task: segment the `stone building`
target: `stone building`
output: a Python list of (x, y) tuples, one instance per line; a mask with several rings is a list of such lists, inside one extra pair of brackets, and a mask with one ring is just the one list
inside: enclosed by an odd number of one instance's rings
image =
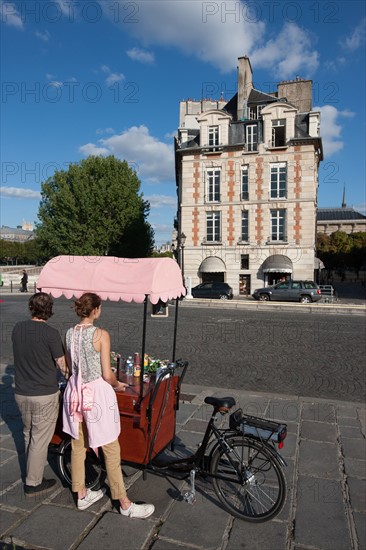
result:
[(319, 164), (323, 157), (320, 133), (320, 112), (312, 110), (312, 81), (299, 79), (279, 83), (275, 92), (266, 94), (254, 88), (250, 60), (246, 55), (238, 59), (238, 91), (228, 102), (223, 100), (181, 101), (180, 106), (180, 121), (175, 147), (178, 206), (176, 225), (176, 246), (184, 263), (184, 273), (187, 284), (216, 280), (225, 281), (232, 286), (235, 294), (249, 294), (256, 288), (273, 283), (283, 277), (313, 279), (314, 269), (318, 176)]

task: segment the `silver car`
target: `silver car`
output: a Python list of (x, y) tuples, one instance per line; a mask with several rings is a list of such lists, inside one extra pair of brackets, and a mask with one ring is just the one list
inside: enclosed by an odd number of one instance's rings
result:
[(310, 303), (319, 301), (322, 298), (321, 291), (316, 283), (312, 281), (302, 281), (288, 280), (290, 281), (281, 282), (275, 285), (255, 290), (252, 295), (254, 299), (261, 301), (297, 301), (303, 303)]

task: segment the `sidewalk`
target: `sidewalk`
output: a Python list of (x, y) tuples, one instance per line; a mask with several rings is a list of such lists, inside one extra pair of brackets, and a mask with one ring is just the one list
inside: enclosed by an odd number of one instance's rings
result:
[[(211, 485), (207, 480), (197, 482), (197, 501), (192, 506), (181, 499), (188, 487), (186, 482), (149, 472), (145, 481), (141, 472), (130, 467), (123, 467), (129, 498), (154, 503), (156, 508), (154, 515), (147, 520), (132, 520), (119, 515), (106, 496), (85, 512), (77, 511), (70, 490), (59, 485), (45, 500), (24, 498), (16, 448), (21, 436), (21, 424), (12, 404), (13, 389), (7, 379), (4, 364), (1, 369), (2, 377), (2, 420), (0, 424), (0, 472), (1, 480), (0, 503), (0, 548), (16, 548), (6, 544), (12, 542), (19, 548), (59, 550), (89, 550), (93, 548), (104, 550), (175, 550), (179, 549), (224, 550), (254, 549), (263, 550), (360, 550), (366, 548), (366, 455), (365, 451), (366, 419), (366, 407), (362, 404), (268, 394), (258, 394), (183, 384), (180, 408), (177, 414), (176, 452), (180, 454), (197, 448), (208, 420), (211, 408), (202, 402), (207, 395), (225, 396), (232, 395), (245, 413), (288, 422), (288, 435), (281, 453), (287, 462), (286, 475), (288, 485), (287, 500), (281, 514), (271, 521), (259, 524), (251, 524), (232, 517), (222, 510)], [(57, 477), (51, 456), (45, 473), (47, 477)]]

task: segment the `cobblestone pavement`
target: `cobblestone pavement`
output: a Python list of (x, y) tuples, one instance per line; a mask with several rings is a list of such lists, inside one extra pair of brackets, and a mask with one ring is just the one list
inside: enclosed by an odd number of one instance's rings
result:
[[(242, 550), (363, 550), (366, 546), (365, 526), (366, 522), (365, 486), (366, 482), (365, 443), (366, 425), (365, 406), (348, 402), (259, 393), (255, 393), (184, 384), (180, 408), (177, 414), (177, 434), (175, 452), (178, 457), (195, 450), (202, 436), (211, 409), (203, 402), (206, 395), (233, 395), (244, 412), (288, 422), (288, 435), (281, 453), (286, 461), (287, 497), (284, 508), (276, 518), (266, 523), (253, 524), (234, 518), (223, 510), (209, 480), (198, 480), (196, 502), (192, 505), (185, 502), (181, 495), (189, 489), (187, 481), (149, 472), (145, 481), (140, 470), (127, 466), (123, 467), (129, 497), (136, 501), (154, 502), (156, 509), (154, 515), (147, 520), (130, 520), (119, 515), (107, 496), (84, 512), (77, 511), (70, 490), (59, 482), (53, 493), (42, 499), (27, 499), (23, 494), (18, 460), (17, 445), (21, 436), (21, 425), (15, 411), (10, 409), (12, 386), (3, 374), (1, 391), (4, 407), (0, 427), (0, 468), (1, 480), (0, 505), (0, 548), (43, 550), (89, 550), (93, 548), (117, 550)], [(50, 454), (45, 476), (56, 476), (54, 454)]]

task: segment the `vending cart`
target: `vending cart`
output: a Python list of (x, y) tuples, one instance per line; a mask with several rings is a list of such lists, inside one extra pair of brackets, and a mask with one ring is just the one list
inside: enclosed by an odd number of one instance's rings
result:
[[(180, 269), (176, 261), (170, 258), (153, 258), (131, 259), (112, 257), (58, 256), (49, 261), (42, 270), (36, 286), (39, 290), (50, 294), (56, 298), (63, 296), (68, 299), (77, 298), (87, 291), (97, 294), (104, 300), (134, 302), (141, 304), (142, 308), (141, 322), (142, 326), (141, 361), (141, 369), (139, 377), (123, 392), (116, 392), (121, 425), (120, 442), (122, 461), (146, 465), (158, 454), (174, 441), (176, 420), (181, 385), (188, 363), (184, 361), (176, 361), (176, 349), (178, 310), (179, 301), (186, 293)], [(144, 367), (147, 333), (147, 317), (152, 304), (165, 303), (175, 300), (175, 309), (171, 361), (154, 376), (147, 376)], [(66, 436), (62, 430), (62, 415), (60, 415), (51, 444), (61, 445)], [(120, 380), (127, 381), (126, 374), (121, 374)]]

